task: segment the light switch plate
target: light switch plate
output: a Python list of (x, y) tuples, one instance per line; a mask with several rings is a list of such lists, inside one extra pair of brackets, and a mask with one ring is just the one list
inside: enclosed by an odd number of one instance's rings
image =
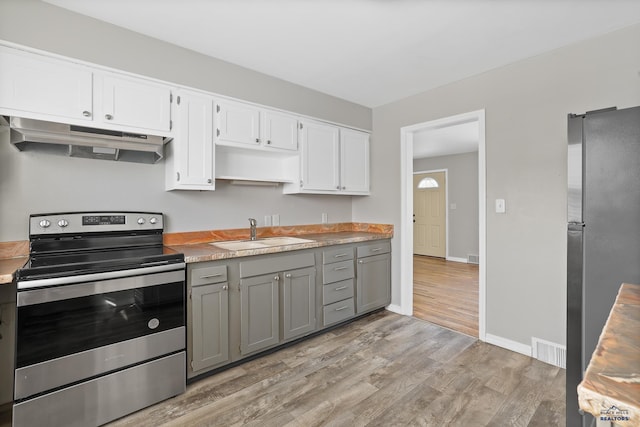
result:
[(322, 213), (321, 218), (322, 224), (327, 224), (328, 222), (328, 214), (326, 213)]
[(506, 213), (506, 204), (505, 199), (496, 199), (495, 204), (495, 212), (498, 213)]

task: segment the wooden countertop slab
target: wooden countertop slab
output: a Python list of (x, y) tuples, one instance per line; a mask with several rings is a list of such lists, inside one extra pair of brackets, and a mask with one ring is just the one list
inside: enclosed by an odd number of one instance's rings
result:
[(640, 285), (623, 284), (619, 292), (582, 381), (578, 387), (578, 396), (580, 408), (602, 421), (610, 421), (625, 427), (640, 427)]

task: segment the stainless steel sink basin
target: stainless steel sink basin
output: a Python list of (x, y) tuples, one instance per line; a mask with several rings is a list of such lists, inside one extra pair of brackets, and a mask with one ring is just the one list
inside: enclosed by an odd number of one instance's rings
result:
[(295, 237), (281, 236), (283, 237), (273, 237), (258, 239), (253, 241), (251, 240), (226, 241), (209, 243), (212, 245), (227, 250), (247, 250), (290, 245), (313, 242), (313, 240), (304, 239)]

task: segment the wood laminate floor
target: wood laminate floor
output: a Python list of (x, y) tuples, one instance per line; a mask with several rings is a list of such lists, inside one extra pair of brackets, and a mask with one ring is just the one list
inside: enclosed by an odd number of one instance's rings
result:
[(418, 319), (381, 311), (297, 344), (191, 384), (185, 393), (110, 424), (109, 427), (208, 426), (437, 426), (517, 426), (548, 427), (565, 425), (565, 372), (561, 369)]
[(418, 255), (414, 255), (414, 272), (413, 305), (415, 317), (437, 324), (474, 337), (478, 337), (478, 279), (479, 269), (478, 265), (449, 261), (439, 258)]

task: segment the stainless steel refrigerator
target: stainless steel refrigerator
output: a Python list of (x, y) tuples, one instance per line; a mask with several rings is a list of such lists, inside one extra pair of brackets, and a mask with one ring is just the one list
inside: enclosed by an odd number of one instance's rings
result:
[(580, 415), (576, 389), (589, 362), (620, 286), (623, 282), (640, 284), (640, 107), (618, 110), (614, 108), (568, 116), (568, 244), (567, 297), (567, 331), (566, 410), (568, 427), (590, 426), (594, 420), (590, 415)]

